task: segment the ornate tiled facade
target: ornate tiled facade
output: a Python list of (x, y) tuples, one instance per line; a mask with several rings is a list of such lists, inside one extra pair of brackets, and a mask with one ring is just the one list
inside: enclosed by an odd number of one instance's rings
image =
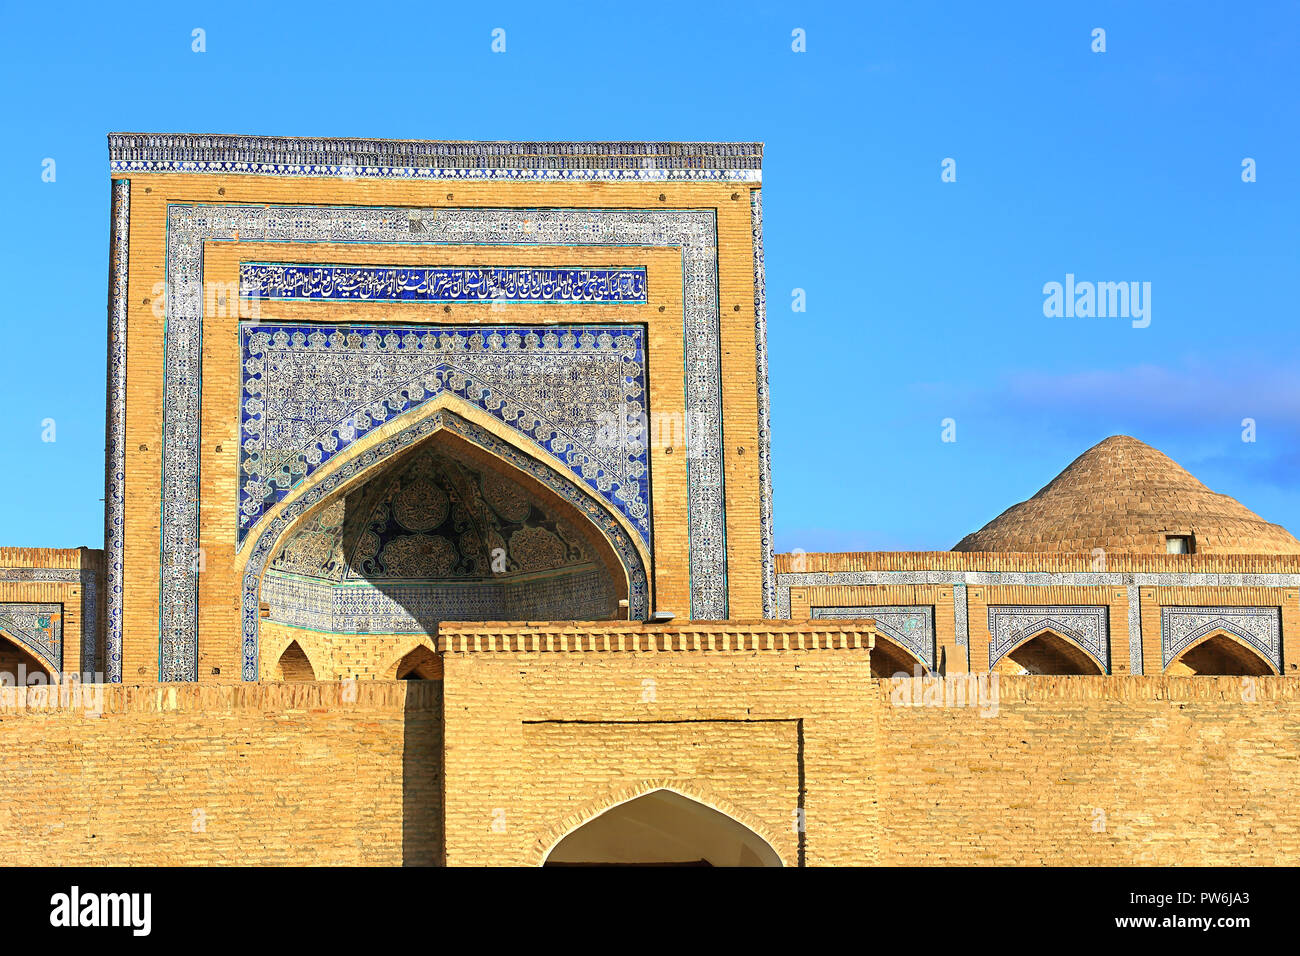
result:
[(204, 206), (175, 204), (169, 207), (167, 234), (168, 299), (164, 363), (162, 532), (160, 562), (162, 576), (160, 622), (163, 676), (178, 679), (194, 673), (197, 642), (197, 583), (194, 557), (198, 542), (200, 432), (201, 330), (204, 298), (202, 249), (206, 241), (237, 236), (243, 241), (412, 243), (414, 221), (420, 222), (419, 242), (604, 244), (637, 243), (681, 249), (684, 290), (687, 415), (690, 427), (688, 521), (692, 617), (726, 618), (727, 604), (724, 499), (720, 412), (721, 360), (718, 324), (716, 223), (712, 214), (689, 211), (649, 212), (614, 210), (522, 210), (432, 209)]
[(1281, 623), (1278, 609), (1269, 607), (1167, 607), (1161, 607), (1161, 645), (1163, 661), (1166, 667), (1184, 650), (1203, 637), (1220, 631), (1231, 634), (1259, 651), (1279, 673), (1282, 669), (1281, 638)]
[(937, 670), (937, 658), (935, 640), (933, 608), (928, 606), (909, 607), (899, 606), (860, 606), (856, 607), (820, 607), (812, 609), (812, 619), (873, 619), (879, 631), (916, 656), (932, 674)]
[(992, 637), (989, 647), (989, 664), (990, 668), (1025, 641), (1047, 631), (1068, 639), (1088, 652), (1105, 671), (1109, 672), (1109, 645), (1107, 608), (1074, 606), (998, 606), (988, 608), (989, 630)]
[[(164, 208), (165, 291), (141, 287), (142, 303), (165, 313), (161, 396), (161, 530), (158, 553), (159, 675), (166, 679), (195, 674), (198, 634), (198, 575), (210, 549), (199, 526), (209, 492), (200, 476), (207, 416), (202, 402), (204, 305), (213, 278), (204, 273), (204, 246), (274, 242), (294, 255), (250, 256), (237, 263), (243, 303), (398, 303), (408, 308), (435, 303), (621, 307), (650, 304), (651, 281), (637, 249), (670, 250), (681, 262), (680, 296), (686, 438), (665, 453), (682, 455), (687, 483), (684, 529), (690, 617), (726, 618), (731, 598), (724, 456), (745, 453), (744, 443), (723, 449), (722, 311), (716, 201), (745, 200), (753, 243), (746, 251), (754, 316), (753, 399), (758, 405), (756, 454), (760, 607), (772, 612), (774, 595), (761, 202), (761, 147), (754, 144), (476, 144), (137, 134), (116, 134), (109, 139), (115, 177), (113, 275), (110, 285), (109, 436), (106, 521), (107, 582), (106, 665), (111, 678), (122, 679), (125, 486), (127, 443), (126, 327), (131, 223), (130, 187), (158, 176), (231, 177), (267, 183), (301, 177), (336, 182), (338, 196), (367, 195), (368, 183), (393, 182), (608, 184), (742, 187), (729, 194), (716, 191), (697, 207), (651, 193), (641, 203), (594, 209), (581, 204), (504, 203), (504, 207), (338, 202), (305, 204), (196, 202), (175, 190)], [(311, 480), (315, 456), (328, 463), (337, 433), (273, 478), (245, 471), (237, 536), (242, 565), (243, 540), (258, 517), (297, 481)], [(600, 462), (593, 476), (589, 462), (572, 468), (632, 520), (644, 544), (652, 543), (648, 473), (615, 482)], [(539, 265), (512, 262), (510, 249), (629, 249), (623, 262), (588, 264), (580, 255)], [(494, 263), (431, 265), (406, 260), (407, 251), (453, 246), (503, 249)], [(295, 251), (302, 243), (392, 248), (389, 260), (302, 259)], [(414, 412), (415, 403), (386, 410), (385, 418)], [(726, 322), (745, 307), (728, 299)], [(259, 502), (260, 481), (276, 488)], [(643, 397), (640, 417), (655, 414)]]
[[(1091, 556), (975, 555), (944, 553), (883, 553), (780, 556), (778, 579), (779, 610), (784, 617), (823, 616), (832, 607), (837, 617), (856, 608), (882, 607), (871, 599), (906, 592), (912, 602), (932, 601), (945, 620), (936, 636), (943, 668), (943, 650), (947, 646), (946, 669), (960, 671), (991, 668), (1020, 640), (1042, 625), (1091, 655), (1108, 673), (1157, 675), (1204, 635), (1223, 631), (1256, 651), (1276, 672), (1290, 672), (1283, 641), (1289, 627), (1300, 631), (1300, 562), (1260, 556), (1192, 558), (1169, 556), (1111, 555), (1108, 570), (1080, 570), (1096, 565)], [(1263, 603), (1267, 606), (1221, 606), (1225, 596)], [(881, 638), (898, 642), (883, 626)]]

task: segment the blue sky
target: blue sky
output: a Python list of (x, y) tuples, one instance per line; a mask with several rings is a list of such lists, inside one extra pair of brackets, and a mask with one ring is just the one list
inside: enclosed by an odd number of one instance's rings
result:
[[(0, 171), (8, 219), (0, 233), (5, 355), (0, 422), (0, 545), (102, 546), (105, 338), (109, 188), (105, 135), (114, 130), (450, 139), (762, 140), (777, 543), (779, 550), (942, 549), (1039, 488), (1085, 448), (1113, 433), (1129, 433), (1167, 452), (1210, 486), (1300, 533), (1300, 362), (1294, 333), (1300, 257), (1300, 56), (1300, 7), (1296, 3), (746, 4), (318, 4), (254, 4), (5, 6), (0, 34), (0, 76), (8, 93)], [(1082, 280), (1151, 282), (1151, 325), (1140, 330), (1123, 318), (1045, 318), (1042, 286), (1070, 273)], [(192, 28), (206, 30), (207, 53), (190, 52)], [(491, 53), (491, 30), (506, 29), (507, 53)], [(941, 182), (941, 161), (956, 159), (957, 182)], [(1241, 182), (1243, 158), (1257, 161), (1257, 182)], [(806, 30), (807, 53), (791, 52), (793, 29)], [(1256, 419), (1257, 441), (1242, 442), (1242, 418)], [(807, 311), (791, 311), (793, 289), (806, 290)], [(1106, 53), (1091, 52), (1096, 27), (1106, 29)], [(956, 420), (956, 442), (941, 441), (943, 419)], [(40, 441), (44, 419), (55, 419), (56, 442)], [(45, 158), (56, 160), (56, 182), (40, 179)]]

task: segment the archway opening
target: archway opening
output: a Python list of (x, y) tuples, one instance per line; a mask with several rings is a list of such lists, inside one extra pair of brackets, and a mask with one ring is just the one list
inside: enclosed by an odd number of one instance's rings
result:
[(422, 645), (415, 648), (408, 653), (398, 662), (394, 676), (398, 680), (440, 680), (442, 676), (442, 662), (439, 656), (432, 652), (428, 647)]
[(1167, 668), (1167, 673), (1176, 676), (1264, 676), (1274, 674), (1274, 670), (1268, 662), (1255, 651), (1223, 632), (1215, 632), (1183, 651)]
[(56, 673), (46, 662), (36, 656), (0, 628), (0, 682), (12, 686), (25, 686), (35, 683), (51, 683), (57, 681)]
[(871, 674), (872, 678), (887, 679), (903, 674), (910, 678), (917, 676), (918, 668), (922, 676), (929, 674), (929, 669), (912, 655), (882, 635), (877, 634), (875, 645), (871, 650), (870, 659)]
[(279, 658), (277, 664), (277, 676), (280, 681), (314, 681), (316, 677), (309, 659), (297, 641), (291, 641)]
[(1049, 630), (1045, 630), (1014, 648), (999, 661), (995, 669), (1000, 673), (1015, 675), (1103, 675), (1104, 671), (1093, 658), (1071, 641)]
[(627, 616), (628, 577), (623, 562), (590, 515), (543, 482), (541, 478), (490, 453), (444, 429), (383, 462), (306, 512), (276, 541), (260, 583), (260, 598), (270, 620), (329, 634), (435, 634), (438, 621), (601, 620)]
[(776, 851), (758, 834), (726, 814), (673, 791), (659, 789), (612, 807), (570, 832), (553, 847), (543, 864), (549, 866), (782, 866)]

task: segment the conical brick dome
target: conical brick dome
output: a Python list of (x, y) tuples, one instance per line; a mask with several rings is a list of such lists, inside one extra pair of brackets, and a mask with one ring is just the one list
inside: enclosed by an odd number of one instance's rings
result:
[(1196, 553), (1300, 554), (1300, 542), (1278, 524), (1270, 524), (1229, 496), (1213, 492), (1163, 453), (1129, 436), (1111, 436), (1088, 450), (1030, 499), (1013, 506), (979, 530), (964, 537), (952, 550), (990, 552), (1091, 552), (1096, 548), (1125, 553), (1166, 553), (1169, 536), (1190, 536)]

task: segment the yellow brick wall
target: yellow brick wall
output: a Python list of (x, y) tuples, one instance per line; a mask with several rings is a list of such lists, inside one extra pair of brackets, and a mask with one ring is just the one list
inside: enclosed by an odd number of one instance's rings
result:
[[(731, 814), (770, 843), (786, 864), (866, 864), (874, 861), (876, 813), (869, 759), (872, 739), (870, 666), (862, 630), (850, 622), (695, 623), (659, 628), (603, 627), (591, 634), (553, 626), (449, 625), (442, 627), (446, 707), (447, 831), (449, 864), (536, 864), (569, 831), (613, 803), (665, 786)], [(800, 809), (807, 826), (802, 842), (795, 828)]]
[[(1, 692), (0, 831), (12, 864), (396, 864), (442, 862), (454, 865), (535, 864), (568, 832), (615, 803), (658, 788), (671, 788), (732, 816), (767, 840), (787, 864), (1070, 865), (1300, 864), (1300, 830), (1290, 804), (1297, 785), (1293, 743), (1300, 731), (1300, 684), (1283, 678), (999, 677), (980, 706), (902, 706), (893, 681), (871, 681), (862, 632), (798, 622), (769, 629), (718, 624), (657, 634), (630, 626), (585, 636), (555, 624), (535, 628), (478, 626), (444, 636), (445, 681), (103, 687), (102, 717), (50, 699), (48, 688)], [(801, 807), (807, 824), (802, 839), (794, 824)]]
[(392, 865), (441, 862), (441, 685), (437, 682), (354, 682), (341, 684), (204, 684), (86, 687), (103, 693), (101, 717), (71, 707), (20, 709), (13, 691), (0, 691), (0, 721), (6, 745), (0, 749), (0, 825), (10, 865), (313, 865)]
[(291, 642), (297, 642), (311, 664), (316, 680), (369, 679), (393, 679), (399, 661), (420, 645), (434, 650), (434, 640), (426, 634), (337, 634), (296, 627), (264, 619), (260, 635), (259, 653), (262, 673), (268, 679), (275, 680), (277, 662)]
[(881, 682), (877, 699), (881, 817), (880, 863), (951, 865), (1294, 865), (1300, 861), (1300, 828), (1291, 807), (1298, 784), (1294, 742), (1300, 732), (1300, 683), (1283, 678), (1063, 677), (1000, 677), (996, 716), (982, 716), (976, 707), (894, 706), (892, 684)]

